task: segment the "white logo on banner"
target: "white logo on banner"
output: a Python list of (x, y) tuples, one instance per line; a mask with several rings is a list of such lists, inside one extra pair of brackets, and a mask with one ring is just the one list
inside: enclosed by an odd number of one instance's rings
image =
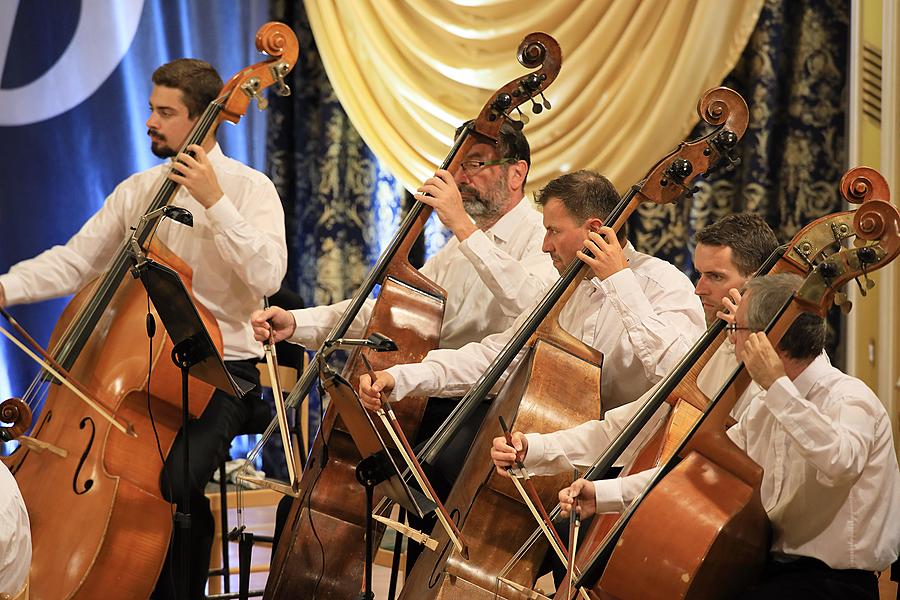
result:
[[(54, 65), (39, 77), (27, 85), (12, 89), (0, 89), (0, 126), (15, 126), (31, 124), (54, 117), (78, 105), (92, 95), (113, 72), (131, 45), (141, 16), (144, 0), (82, 0), (79, 20), (71, 42)], [(19, 2), (15, 0), (0, 0), (0, 75), (5, 66)]]

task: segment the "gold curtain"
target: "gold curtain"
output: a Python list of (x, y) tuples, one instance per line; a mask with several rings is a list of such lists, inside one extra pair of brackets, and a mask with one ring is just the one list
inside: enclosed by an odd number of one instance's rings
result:
[(305, 0), (311, 27), (329, 78), (343, 107), (368, 146), (407, 187), (414, 190), (442, 162), (451, 145), (453, 132), (460, 123), (477, 115), (490, 94), (508, 81), (526, 72), (514, 58), (519, 42), (530, 31), (543, 31), (553, 36), (562, 46), (563, 62), (559, 77), (546, 94), (554, 109), (532, 118), (525, 130), (531, 144), (533, 165), (528, 185), (535, 190), (560, 173), (581, 168), (591, 168), (607, 175), (622, 190), (638, 180), (654, 163), (682, 140), (696, 122), (695, 104), (705, 89), (718, 85), (735, 64), (758, 18), (761, 0)]

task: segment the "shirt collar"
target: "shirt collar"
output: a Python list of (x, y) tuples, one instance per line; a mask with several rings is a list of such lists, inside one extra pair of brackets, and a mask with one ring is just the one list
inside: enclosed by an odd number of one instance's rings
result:
[(217, 161), (221, 160), (225, 157), (223, 152), (220, 146), (217, 142), (212, 149), (207, 153), (208, 158), (212, 161)]
[(508, 242), (516, 233), (519, 229), (525, 213), (529, 210), (526, 199), (522, 198), (513, 208), (506, 213), (492, 226), (486, 231), (497, 240)]
[(811, 389), (831, 368), (831, 364), (824, 350), (820, 355), (815, 358), (797, 377), (793, 382), (794, 385), (802, 397), (806, 397)]

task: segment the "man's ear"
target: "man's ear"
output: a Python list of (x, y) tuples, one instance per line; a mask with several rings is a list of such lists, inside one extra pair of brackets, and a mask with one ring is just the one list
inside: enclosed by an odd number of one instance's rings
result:
[(524, 182), (527, 176), (529, 168), (528, 164), (523, 160), (519, 160), (509, 166), (507, 173), (507, 181), (510, 191), (516, 191), (518, 190), (524, 193)]
[(603, 226), (603, 220), (595, 217), (596, 218), (589, 218), (586, 223), (588, 230), (593, 232), (598, 233), (600, 228)]

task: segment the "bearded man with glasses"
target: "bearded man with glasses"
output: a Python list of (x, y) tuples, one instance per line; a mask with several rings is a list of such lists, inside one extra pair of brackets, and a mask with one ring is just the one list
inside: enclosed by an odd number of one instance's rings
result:
[[(454, 176), (448, 170), (439, 170), (419, 188), (414, 198), (433, 207), (439, 219), (453, 234), (445, 246), (419, 270), (448, 292), (439, 348), (456, 349), (508, 328), (519, 315), (531, 307), (558, 277), (550, 256), (541, 251), (544, 232), (542, 214), (523, 196), (530, 164), (530, 148), (524, 133), (504, 122), (497, 144), (477, 143), (471, 147)], [(250, 318), (257, 340), (266, 340), (273, 328), (276, 342), (284, 339), (312, 348), (319, 347), (349, 304), (349, 300), (336, 304), (289, 311), (277, 307), (256, 311)], [(486, 405), (472, 417), (429, 475), (436, 490), (442, 498), (448, 493), (486, 410)], [(458, 399), (433, 398), (428, 401), (416, 442), (421, 443), (431, 436), (452, 411)], [(372, 313), (375, 300), (368, 300), (354, 320), (345, 337), (361, 338)], [(411, 568), (420, 549), (419, 544), (409, 543), (407, 570)], [(429, 530), (431, 525), (410, 520), (414, 527)], [(457, 137), (471, 124), (467, 122), (456, 131)], [(284, 508), (279, 507), (278, 532)]]

